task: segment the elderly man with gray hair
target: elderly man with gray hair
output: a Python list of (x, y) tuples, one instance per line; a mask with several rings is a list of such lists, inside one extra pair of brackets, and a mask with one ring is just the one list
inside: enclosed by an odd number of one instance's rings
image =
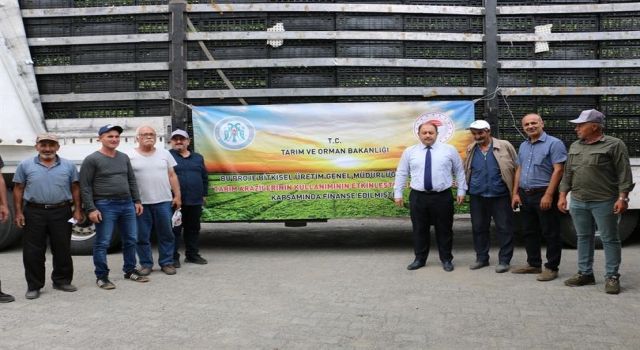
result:
[[(578, 272), (563, 283), (572, 287), (596, 284), (593, 272), (594, 244), (596, 225), (600, 235), (605, 253), (605, 293), (617, 295), (620, 291), (619, 275), (618, 271), (621, 261), (621, 243), (617, 227), (619, 216), (628, 209), (628, 195), (634, 187), (627, 148), (623, 141), (612, 136), (604, 135), (603, 126), (605, 118), (604, 114), (594, 109), (582, 111), (578, 118), (569, 122), (574, 124), (578, 139), (570, 147), (563, 177), (559, 186), (560, 193), (558, 203), (559, 210), (565, 213), (570, 211), (577, 236), (578, 260)], [(571, 190), (571, 201), (568, 208), (567, 195)]]

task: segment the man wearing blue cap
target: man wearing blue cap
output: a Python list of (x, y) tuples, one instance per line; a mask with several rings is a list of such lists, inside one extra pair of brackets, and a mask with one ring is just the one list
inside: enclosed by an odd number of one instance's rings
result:
[[(594, 109), (582, 111), (578, 118), (570, 121), (574, 124), (578, 139), (570, 147), (563, 177), (559, 186), (558, 209), (565, 213), (570, 212), (577, 235), (578, 263), (578, 272), (563, 283), (568, 286), (574, 287), (595, 284), (593, 269), (595, 230), (597, 226), (603, 246), (605, 258), (605, 293), (617, 295), (620, 291), (619, 275), (618, 271), (621, 261), (621, 242), (618, 231), (619, 216), (628, 209), (628, 195), (634, 187), (627, 148), (623, 140), (603, 134), (604, 114)], [(571, 190), (571, 201), (567, 209), (567, 194)]]
[(93, 259), (95, 267), (96, 281), (97, 286), (106, 290), (114, 289), (115, 285), (109, 280), (109, 269), (107, 263), (107, 253), (116, 223), (120, 229), (124, 261), (123, 269), (125, 278), (138, 282), (149, 282), (148, 278), (140, 275), (136, 267), (137, 215), (142, 215), (143, 209), (136, 181), (129, 157), (125, 154), (116, 150), (120, 143), (120, 134), (124, 131), (120, 126), (108, 124), (100, 128), (98, 133), (102, 148), (86, 157), (82, 164), (80, 174), (80, 182), (83, 206), (89, 218), (96, 225), (96, 237), (93, 249)]

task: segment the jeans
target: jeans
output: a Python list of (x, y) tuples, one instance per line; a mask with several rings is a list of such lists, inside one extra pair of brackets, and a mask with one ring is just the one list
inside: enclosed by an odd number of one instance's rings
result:
[(562, 244), (560, 233), (560, 214), (555, 203), (557, 203), (557, 195), (555, 196), (551, 206), (547, 211), (540, 208), (540, 202), (545, 192), (538, 192), (527, 194), (521, 189), (519, 193), (521, 199), (522, 205), (520, 213), (521, 222), (527, 255), (527, 262), (529, 266), (542, 267), (541, 250), (541, 237), (544, 237), (547, 245), (546, 256), (547, 262), (544, 267), (557, 272), (561, 260)]
[(134, 204), (131, 199), (101, 199), (95, 201), (95, 205), (102, 215), (102, 221), (96, 224), (96, 237), (93, 248), (93, 258), (95, 269), (96, 278), (108, 277), (109, 269), (107, 263), (107, 251), (110, 245), (115, 226), (117, 223), (120, 230), (122, 245), (124, 262), (123, 267), (123, 272), (128, 273), (135, 269), (136, 265), (136, 250), (135, 252), (137, 233), (136, 216)]
[(173, 265), (174, 244), (175, 240), (171, 225), (172, 211), (171, 202), (162, 202), (154, 204), (144, 204), (143, 214), (137, 218), (138, 233), (136, 250), (138, 255), (141, 266), (151, 268), (153, 265), (153, 257), (150, 242), (150, 238), (152, 229), (157, 234), (159, 257), (158, 263), (160, 266)]
[(589, 275), (593, 273), (593, 266), (595, 243), (595, 237), (596, 225), (602, 242), (605, 258), (605, 278), (619, 276), (618, 272), (621, 261), (621, 241), (618, 232), (619, 215), (613, 214), (613, 209), (616, 199), (605, 201), (587, 202), (580, 201), (572, 198), (570, 204), (570, 211), (577, 236), (578, 262), (578, 269), (580, 273)]
[(414, 251), (416, 260), (426, 261), (429, 253), (430, 243), (430, 226), (433, 225), (435, 229), (437, 243), (441, 262), (451, 261), (453, 259), (452, 252), (452, 246), (453, 234), (452, 229), (454, 209), (452, 195), (450, 189), (441, 192), (427, 194), (419, 191), (411, 190), (409, 199), (410, 203), (410, 212), (413, 230), (413, 235)]
[(513, 243), (513, 212), (511, 207), (509, 195), (497, 197), (484, 197), (476, 195), (470, 195), (470, 207), (474, 248), (476, 252), (476, 260), (480, 262), (489, 262), (490, 236), (490, 228), (491, 218), (493, 218), (496, 228), (497, 237), (500, 243), (499, 258), (499, 264), (509, 264), (513, 255), (514, 244)]
[(71, 225), (67, 220), (72, 216), (71, 206), (49, 209), (34, 208), (27, 206), (24, 211), (26, 225), (23, 231), (23, 260), (28, 290), (34, 290), (43, 288), (45, 284), (45, 256), (48, 240), (50, 245), (53, 261), (53, 270), (51, 274), (51, 280), (58, 285), (71, 284), (73, 277), (73, 263), (70, 251)]
[(198, 244), (198, 239), (201, 227), (200, 223), (200, 219), (202, 212), (202, 205), (183, 205), (181, 210), (182, 214), (182, 225), (173, 228), (173, 232), (175, 237), (175, 247), (173, 256), (175, 260), (179, 260), (180, 256), (178, 250), (180, 246), (181, 236), (184, 238), (185, 251), (185, 255), (188, 259), (196, 257), (199, 253)]

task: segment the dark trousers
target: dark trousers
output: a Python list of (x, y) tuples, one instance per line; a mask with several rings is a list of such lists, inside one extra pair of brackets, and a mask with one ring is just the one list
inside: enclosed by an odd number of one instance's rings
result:
[(185, 257), (190, 258), (197, 256), (199, 252), (198, 245), (198, 240), (201, 227), (200, 223), (200, 219), (202, 212), (202, 205), (183, 205), (181, 209), (182, 215), (182, 225), (173, 228), (173, 232), (175, 236), (175, 241), (174, 260), (179, 259), (180, 255), (178, 251), (182, 241), (184, 241), (185, 249)]
[(557, 271), (561, 258), (562, 244), (560, 234), (560, 214), (555, 203), (557, 203), (557, 194), (555, 195), (550, 209), (546, 210), (540, 210), (540, 201), (545, 192), (539, 192), (527, 194), (522, 190), (519, 192), (522, 204), (520, 214), (521, 221), (527, 256), (527, 262), (530, 266), (541, 267), (542, 263), (541, 256), (541, 236), (545, 239), (547, 246), (546, 256), (547, 260), (545, 267), (551, 270)]
[(453, 259), (452, 252), (452, 246), (453, 234), (452, 229), (454, 209), (452, 195), (450, 189), (436, 193), (427, 193), (411, 190), (409, 198), (410, 204), (410, 212), (413, 230), (413, 239), (415, 258), (426, 262), (430, 247), (430, 226), (433, 225), (435, 229), (436, 238), (441, 262), (450, 261)]
[(495, 224), (497, 236), (500, 244), (499, 259), (499, 264), (509, 264), (513, 255), (514, 244), (513, 243), (513, 212), (511, 206), (511, 201), (509, 195), (497, 197), (484, 197), (476, 195), (470, 195), (470, 207), (474, 247), (477, 261), (484, 262), (489, 262), (490, 236), (490, 225), (492, 217)]
[(24, 213), (25, 217), (25, 227), (23, 231), (23, 261), (25, 269), (25, 276), (29, 290), (42, 289), (45, 284), (45, 256), (48, 237), (53, 259), (53, 270), (51, 274), (52, 281), (57, 284), (70, 284), (73, 277), (73, 263), (70, 251), (71, 225), (68, 221), (72, 215), (71, 207), (64, 207), (52, 209), (45, 209), (25, 207)]

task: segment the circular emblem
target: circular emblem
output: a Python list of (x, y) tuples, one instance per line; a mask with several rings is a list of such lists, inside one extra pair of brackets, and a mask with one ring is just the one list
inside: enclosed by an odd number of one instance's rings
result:
[(228, 117), (223, 119), (215, 125), (214, 134), (216, 140), (220, 146), (228, 150), (240, 150), (249, 146), (253, 141), (255, 137), (255, 129), (252, 123), (248, 120), (241, 117), (234, 116), (232, 117)]
[(452, 136), (455, 130), (455, 125), (451, 118), (445, 114), (438, 112), (430, 112), (421, 115), (415, 120), (413, 128), (414, 134), (419, 140), (418, 132), (420, 125), (421, 125), (427, 122), (430, 122), (437, 126), (438, 130), (438, 137), (437, 141), (446, 143)]

